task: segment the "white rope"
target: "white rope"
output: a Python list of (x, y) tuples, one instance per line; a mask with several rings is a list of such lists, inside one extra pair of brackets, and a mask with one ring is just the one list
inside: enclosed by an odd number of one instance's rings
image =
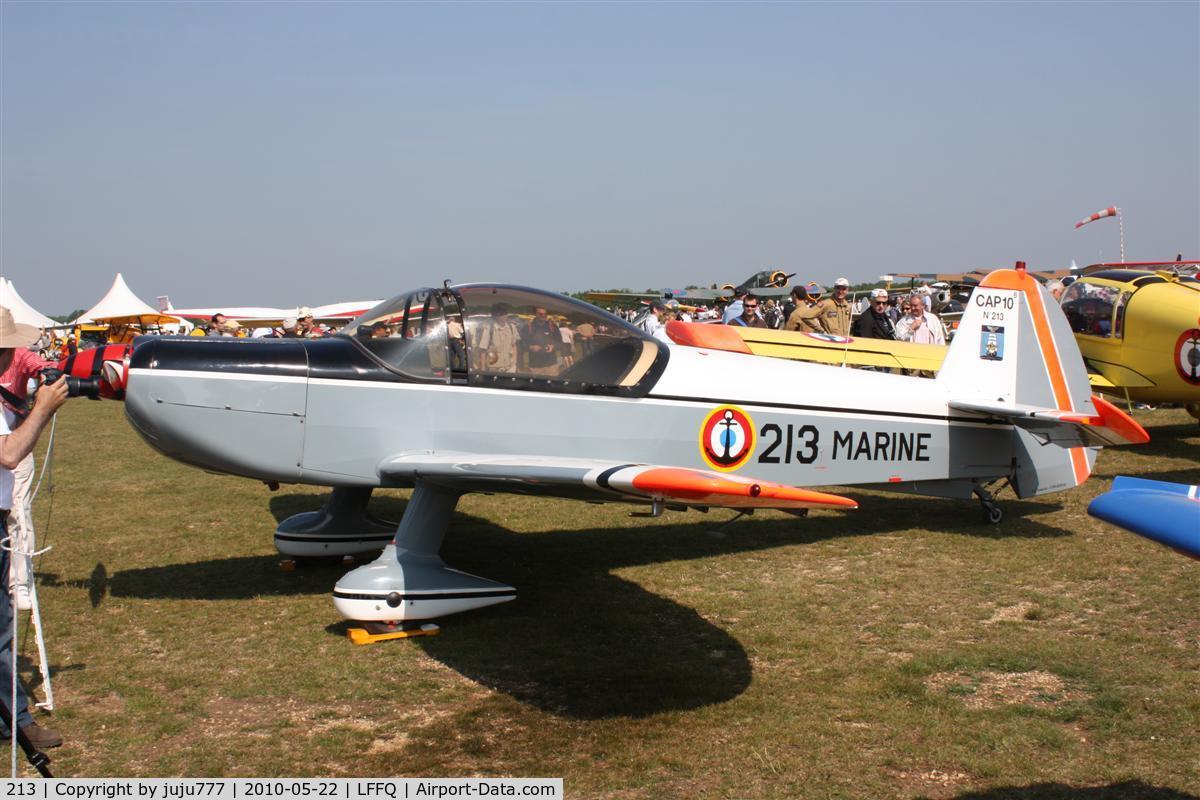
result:
[[(52, 417), (47, 447), (46, 451), (43, 457), (43, 465), (38, 480), (31, 493), (28, 502), (28, 506), (31, 513), (32, 505), (37, 496), (39, 490), (49, 468), (52, 463), (52, 457), (55, 440), (55, 429), (57, 418), (56, 412)], [(51, 481), (50, 486), (52, 492), (53, 490), (53, 479), (51, 470)], [(28, 516), (29, 519), (32, 524), (32, 517)]]
[[(33, 557), (41, 555), (53, 548), (47, 547), (29, 554), (29, 585), (31, 609), (31, 620), (34, 630), (35, 643), (38, 654), (38, 666), (42, 679), (45, 692), (45, 701), (36, 704), (37, 707), (52, 712), (55, 706), (43, 626), (40, 616), (40, 605), (37, 594), (36, 581), (36, 571), (32, 561)], [(53, 472), (52, 468), (57, 417), (56, 412), (52, 417), (47, 447), (43, 459), (43, 464), (36, 484), (30, 494), (25, 511), (25, 519), (28, 525), (31, 543), (36, 542), (36, 531), (34, 530), (32, 508), (34, 501), (48, 472), (50, 477), (49, 489), (52, 496), (54, 491)]]

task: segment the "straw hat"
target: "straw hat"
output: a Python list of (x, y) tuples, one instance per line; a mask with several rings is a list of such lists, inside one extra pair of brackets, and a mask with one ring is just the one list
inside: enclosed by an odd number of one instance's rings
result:
[(30, 325), (16, 323), (11, 312), (6, 307), (0, 307), (0, 349), (8, 349), (28, 346), (39, 340), (40, 334), (37, 328)]

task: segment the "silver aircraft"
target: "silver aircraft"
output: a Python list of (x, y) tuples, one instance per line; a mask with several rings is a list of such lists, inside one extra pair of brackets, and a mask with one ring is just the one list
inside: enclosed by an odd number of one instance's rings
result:
[(140, 338), (130, 358), (126, 392), (127, 418), (148, 443), (164, 454), (202, 468), (272, 482), (334, 486), (334, 497), (323, 512), (285, 521), (276, 536), (284, 552), (354, 552), (380, 548), (379, 524), (365, 517), (366, 498), (374, 487), (414, 487), (402, 519), (378, 559), (343, 576), (334, 589), (334, 605), (349, 619), (401, 626), (512, 600), (515, 588), (449, 568), (438, 555), (456, 502), (467, 491), (503, 492), (649, 504), (651, 515), (676, 508), (854, 509), (856, 501), (809, 487), (855, 485), (950, 498), (979, 498), (990, 522), (1002, 518), (987, 489), (1007, 481), (1020, 498), (1064, 490), (1087, 480), (1100, 445), (1145, 442), (1146, 432), (1112, 405), (1091, 395), (1082, 360), (1061, 310), (1020, 264), (988, 275), (976, 292), (936, 380), (684, 346), (661, 341), (592, 306), (555, 294), (507, 285), (471, 284), (415, 291), (377, 305), (339, 335), (318, 340)]

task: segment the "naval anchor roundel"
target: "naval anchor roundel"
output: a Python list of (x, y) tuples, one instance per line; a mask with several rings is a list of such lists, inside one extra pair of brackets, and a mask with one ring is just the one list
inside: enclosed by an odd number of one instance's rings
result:
[(708, 414), (701, 427), (699, 441), (701, 453), (705, 461), (716, 470), (725, 471), (736, 470), (744, 464), (754, 451), (755, 439), (755, 429), (752, 421), (746, 413), (738, 407), (725, 405), (719, 407)]
[(1175, 362), (1177, 370), (1183, 379), (1193, 385), (1200, 385), (1200, 329), (1191, 329), (1183, 332), (1177, 341), (1175, 351)]

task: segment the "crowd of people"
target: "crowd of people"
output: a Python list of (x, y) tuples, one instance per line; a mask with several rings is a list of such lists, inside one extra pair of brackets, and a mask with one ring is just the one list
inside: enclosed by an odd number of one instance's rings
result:
[(189, 335), (196, 336), (225, 337), (284, 338), (320, 338), (336, 332), (332, 327), (316, 323), (311, 309), (307, 307), (300, 307), (296, 316), (283, 319), (279, 327), (260, 326), (252, 327), (243, 324), (220, 313), (213, 314), (208, 324), (195, 327)]
[[(933, 291), (925, 285), (906, 295), (892, 294), (882, 288), (874, 289), (856, 303), (850, 299), (850, 284), (846, 278), (837, 278), (828, 297), (823, 287), (815, 283), (795, 286), (784, 301), (778, 303), (775, 298), (761, 298), (745, 287), (737, 287), (728, 303), (719, 301), (712, 307), (685, 307), (673, 302), (651, 301), (648, 314), (641, 315), (638, 324), (648, 333), (666, 341), (665, 323), (674, 320), (688, 322), (720, 319), (726, 325), (796, 331), (838, 337), (872, 338), (929, 344), (947, 344), (946, 326), (932, 308)], [(636, 319), (636, 311), (619, 312), (627, 320)]]

